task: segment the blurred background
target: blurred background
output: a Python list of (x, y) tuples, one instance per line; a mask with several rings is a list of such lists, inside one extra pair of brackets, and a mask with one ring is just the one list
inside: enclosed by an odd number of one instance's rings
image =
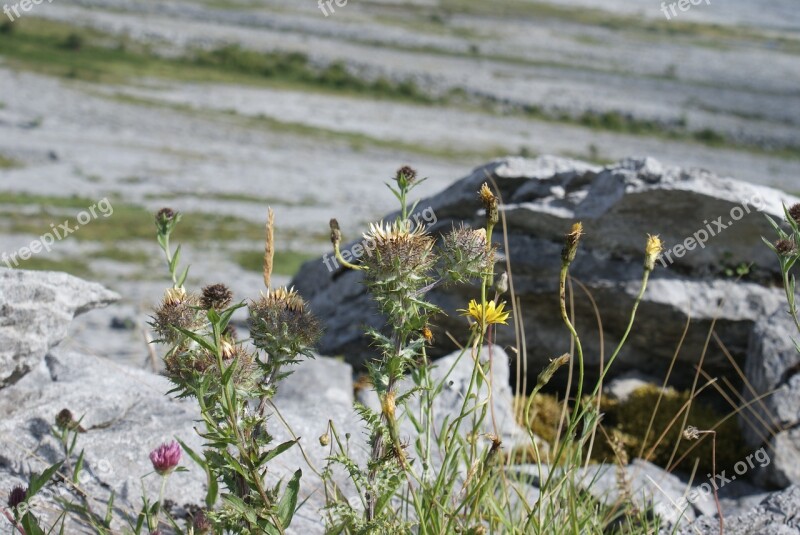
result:
[[(12, 255), (65, 222), (74, 230), (47, 250), (0, 266), (66, 271), (102, 283), (124, 295), (121, 304), (78, 319), (70, 343), (140, 365), (147, 362), (146, 323), (150, 307), (160, 299), (169, 277), (154, 238), (152, 213), (166, 205), (185, 214), (175, 237), (182, 245), (192, 287), (223, 281), (231, 284), (239, 299), (256, 296), (260, 290), (263, 229), (268, 205), (276, 211), (277, 283), (287, 283), (300, 264), (328, 250), (328, 218), (338, 217), (347, 240), (396, 206), (384, 184), (402, 164), (410, 164), (429, 179), (415, 192), (422, 197), (437, 192), (478, 165), (500, 156), (553, 154), (603, 164), (630, 156), (654, 156), (666, 164), (704, 168), (726, 176), (800, 193), (800, 11), (795, 0), (658, 1), (654, 0), (351, 0), (326, 3), (313, 0), (43, 0), (41, 4), (4, 0), (0, 31), (0, 253)], [(104, 200), (113, 208), (80, 221), (76, 217)], [(108, 328), (118, 331), (114, 337), (97, 336)]]

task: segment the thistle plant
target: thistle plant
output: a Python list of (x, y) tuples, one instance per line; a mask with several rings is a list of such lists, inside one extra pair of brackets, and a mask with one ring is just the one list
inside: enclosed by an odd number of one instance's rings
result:
[[(798, 314), (796, 299), (796, 276), (791, 272), (800, 257), (800, 249), (798, 245), (800, 241), (800, 204), (796, 204), (788, 208), (784, 206), (785, 220), (789, 228), (788, 232), (769, 216), (766, 216), (777, 235), (777, 239), (774, 243), (763, 237), (761, 238), (766, 244), (777, 256), (784, 290), (789, 308), (789, 313), (800, 333), (800, 321)], [(796, 345), (800, 352), (800, 345)]]
[[(408, 193), (419, 183), (415, 170), (401, 167), (389, 188), (402, 205), (396, 221), (372, 223), (364, 237), (366, 253), (357, 265), (345, 261), (340, 253), (341, 233), (337, 220), (331, 220), (331, 240), (336, 258), (345, 268), (363, 271), (364, 282), (385, 319), (385, 328), (368, 330), (378, 356), (367, 364), (370, 380), (379, 401), (377, 414), (364, 406), (358, 409), (369, 430), (371, 455), (365, 468), (355, 466), (335, 429), (331, 460), (345, 467), (362, 498), (363, 511), (331, 492), (329, 529), (353, 533), (383, 533), (408, 532), (415, 524), (420, 532), (448, 533), (481, 524), (484, 493), (493, 485), (491, 462), (502, 444), (496, 433), (482, 441), (478, 431), (487, 417), (488, 404), (474, 401), (489, 376), (488, 364), (480, 355), (484, 339), (491, 336), (493, 326), (507, 321), (509, 315), (502, 302), (486, 298), (493, 281), (495, 248), (491, 241), (492, 229), (499, 219), (497, 199), (486, 184), (479, 193), (487, 213), (486, 228), (455, 227), (436, 240), (426, 229), (415, 225), (409, 219)], [(426, 347), (432, 340), (430, 323), (441, 310), (427, 299), (428, 292), (440, 285), (476, 281), (480, 282), (480, 298), (472, 300), (462, 313), (470, 319), (469, 342), (461, 355), (473, 360), (473, 373), (461, 410), (440, 429), (434, 428), (433, 400), (446, 386), (446, 381), (432, 382)], [(408, 418), (417, 432), (411, 452), (399, 433), (401, 418)], [(408, 375), (414, 387), (398, 392), (398, 384)], [(408, 401), (419, 395), (419, 414), (409, 410)], [(474, 432), (466, 436), (460, 432), (465, 421)]]
[[(170, 236), (180, 219), (179, 213), (164, 208), (156, 216), (157, 240), (163, 250), (173, 284), (165, 293), (161, 304), (155, 311), (151, 325), (162, 343), (170, 346), (164, 358), (167, 376), (175, 386), (171, 393), (197, 400), (204, 428), (200, 433), (207, 447), (201, 454), (181, 443), (188, 455), (205, 470), (209, 482), (202, 525), (216, 532), (264, 534), (284, 533), (292, 520), (297, 504), (301, 470), (297, 470), (284, 488), (281, 482), (267, 486), (268, 463), (298, 442), (294, 439), (275, 446), (267, 430), (267, 409), (279, 381), (289, 373), (288, 365), (295, 363), (298, 355), (313, 356), (310, 350), (320, 334), (320, 326), (296, 291), (269, 287), (273, 253), (273, 215), (271, 209), (268, 216), (264, 277), (267, 289), (259, 298), (248, 303), (234, 303), (232, 293), (223, 283), (206, 286), (199, 295), (184, 289), (189, 267), (179, 270), (180, 247), (173, 253), (170, 248)], [(246, 306), (248, 310), (249, 340), (239, 340), (231, 322), (234, 312)]]

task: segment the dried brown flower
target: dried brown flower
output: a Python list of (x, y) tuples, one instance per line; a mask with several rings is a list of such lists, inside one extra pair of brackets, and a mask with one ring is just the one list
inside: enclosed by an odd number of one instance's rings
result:
[(795, 204), (788, 209), (789, 216), (797, 223), (800, 224), (800, 203), (796, 204)]
[(775, 248), (779, 255), (784, 256), (791, 256), (797, 253), (797, 247), (793, 239), (780, 239), (774, 243)]
[(223, 310), (229, 307), (232, 301), (233, 295), (231, 290), (223, 283), (205, 286), (202, 291), (202, 295), (200, 299), (200, 306), (205, 310), (213, 309), (218, 311)]

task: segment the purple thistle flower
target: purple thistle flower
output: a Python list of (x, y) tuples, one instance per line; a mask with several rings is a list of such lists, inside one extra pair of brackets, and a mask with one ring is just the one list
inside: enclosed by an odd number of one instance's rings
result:
[(181, 450), (180, 445), (175, 441), (161, 445), (149, 454), (150, 459), (156, 472), (162, 475), (168, 475), (177, 466), (181, 458)]
[(9, 507), (13, 509), (19, 505), (26, 500), (27, 496), (27, 489), (20, 486), (15, 486), (9, 495), (7, 503)]

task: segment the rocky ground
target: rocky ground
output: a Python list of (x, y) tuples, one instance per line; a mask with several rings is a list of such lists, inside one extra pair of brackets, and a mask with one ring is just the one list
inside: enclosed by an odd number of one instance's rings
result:
[[(139, 331), (164, 279), (144, 214), (170, 204), (187, 213), (186, 227), (209, 221), (207, 231), (185, 235), (185, 258), (192, 263), (191, 282), (201, 284), (229, 278), (243, 297), (257, 294), (259, 231), (268, 204), (276, 208), (286, 281), (303, 260), (326, 249), (327, 218), (337, 215), (349, 234), (390, 210), (394, 200), (383, 192), (383, 182), (403, 163), (413, 163), (429, 180), (416, 191), (422, 196), (434, 193), (494, 155), (556, 153), (604, 163), (633, 155), (652, 155), (666, 164), (705, 168), (750, 182), (798, 190), (800, 131), (798, 21), (787, 0), (754, 11), (747, 2), (699, 6), (667, 22), (656, 5), (607, 2), (601, 7), (575, 1), (545, 2), (448, 0), (401, 3), (378, 1), (352, 2), (326, 17), (311, 2), (150, 2), (130, 0), (60, 1), (39, 5), (11, 25), (16, 31), (0, 33), (0, 204), (9, 216), (0, 222), (0, 250), (13, 253), (57, 222), (108, 196), (119, 215), (91, 222), (96, 231), (81, 230), (30, 261), (26, 267), (61, 269), (103, 281), (126, 298), (99, 322), (136, 327), (113, 352), (120, 358), (140, 362), (148, 356)], [(231, 44), (256, 52), (305, 53), (311, 69), (341, 64), (349, 83), (303, 82), (279, 76), (247, 76), (217, 68), (188, 73), (184, 60), (167, 69), (146, 58), (179, 58)], [(40, 44), (50, 35), (79, 34), (82, 43), (70, 57), (62, 49), (32, 51), (23, 39), (33, 38)], [(386, 80), (386, 84), (354, 91), (353, 80), (371, 81)], [(92, 46), (110, 47), (115, 52), (98, 59)], [(233, 229), (224, 236), (213, 231), (222, 227)], [(85, 347), (93, 344), (91, 337), (79, 338)]]

